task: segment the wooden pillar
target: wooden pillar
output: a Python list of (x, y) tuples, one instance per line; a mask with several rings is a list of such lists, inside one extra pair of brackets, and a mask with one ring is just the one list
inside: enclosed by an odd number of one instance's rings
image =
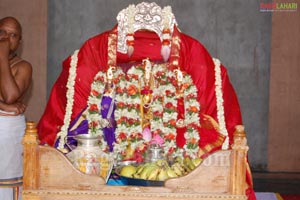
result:
[(25, 135), (23, 139), (24, 153), (24, 160), (23, 167), (24, 165), (23, 172), (23, 186), (24, 190), (29, 189), (37, 189), (38, 183), (38, 179), (37, 174), (38, 176), (37, 170), (39, 169), (38, 164), (38, 155), (37, 150), (39, 142), (38, 140), (37, 131), (36, 127), (34, 122), (27, 122), (26, 125)]
[(244, 130), (244, 126), (240, 125), (238, 125), (237, 127), (236, 125), (236, 130), (234, 133), (234, 142), (232, 146), (232, 150), (231, 159), (232, 163), (231, 167), (230, 182), (230, 193), (236, 195), (243, 195), (245, 194), (246, 184), (246, 160), (248, 149), (246, 135)]

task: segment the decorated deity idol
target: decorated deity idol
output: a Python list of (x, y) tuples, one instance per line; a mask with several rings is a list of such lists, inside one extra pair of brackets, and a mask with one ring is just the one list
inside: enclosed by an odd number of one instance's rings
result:
[(237, 98), (229, 79), (225, 68), (218, 59), (212, 58), (201, 43), (189, 36), (179, 31), (176, 20), (169, 5), (163, 8), (154, 3), (141, 3), (137, 5), (131, 5), (119, 13), (117, 17), (117, 26), (86, 41), (83, 46), (63, 62), (63, 70), (53, 87), (50, 98), (45, 111), (38, 125), (39, 138), (42, 144), (49, 144), (65, 152), (69, 136), (83, 133), (98, 135), (102, 138), (101, 147), (104, 152), (110, 152), (122, 160), (143, 160), (148, 147), (152, 144), (160, 146), (166, 156), (180, 156), (194, 158), (203, 158), (216, 150), (229, 149), (233, 141), (233, 134), (236, 125), (242, 124), (241, 114)]

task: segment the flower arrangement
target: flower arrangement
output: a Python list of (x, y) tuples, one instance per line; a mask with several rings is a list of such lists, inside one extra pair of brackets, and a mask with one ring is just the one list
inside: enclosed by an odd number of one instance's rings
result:
[[(138, 81), (143, 73), (140, 67), (132, 67), (122, 79), (120, 82), (121, 87), (118, 95), (116, 107), (115, 116), (117, 122), (115, 151), (120, 153), (122, 159), (130, 159), (133, 155), (135, 150), (141, 149), (143, 145), (143, 138), (141, 133), (142, 131), (140, 119), (140, 113), (139, 108), (140, 98), (139, 100), (140, 92), (138, 86)], [(132, 69), (135, 69), (135, 73), (132, 73)]]
[[(172, 156), (187, 156), (193, 158), (197, 157), (198, 147), (198, 142), (200, 138), (198, 130), (200, 118), (199, 116), (200, 106), (197, 100), (197, 90), (188, 74), (184, 73), (183, 79), (184, 103), (184, 118), (186, 129), (184, 136), (186, 140), (186, 144), (183, 149), (176, 146), (177, 117), (178, 115), (177, 105), (178, 103), (176, 75), (173, 71), (167, 70), (167, 65), (155, 64), (152, 69), (152, 73), (156, 85), (152, 88), (143, 81), (145, 74), (145, 70), (142, 65), (135, 66), (131, 67), (126, 75), (119, 67), (114, 73), (115, 95), (115, 102), (116, 108), (114, 113), (117, 124), (115, 133), (116, 141), (114, 144), (114, 151), (120, 159), (132, 159), (137, 154), (145, 155), (147, 147), (150, 143), (156, 143), (160, 145), (164, 148), (165, 154), (172, 154)], [(100, 71), (95, 77), (91, 87), (91, 94), (88, 101), (88, 111), (87, 118), (89, 122), (89, 134), (95, 134), (102, 135), (103, 119), (99, 113), (100, 109), (99, 105), (105, 89), (106, 77), (106, 73)], [(143, 96), (150, 94), (153, 96), (150, 104), (152, 116), (150, 120), (150, 127), (143, 128), (141, 104)], [(107, 144), (103, 139), (101, 149), (107, 151)]]
[(185, 110), (186, 132), (184, 136), (186, 140), (186, 144), (184, 146), (185, 153), (193, 158), (197, 157), (197, 152), (198, 154), (199, 148), (198, 141), (200, 140), (200, 136), (198, 130), (199, 125), (200, 127), (200, 119), (199, 115), (200, 111), (200, 105), (197, 99), (197, 89), (191, 80), (192, 80), (190, 76), (186, 75), (185, 77), (184, 75), (184, 96), (185, 106)]
[[(183, 148), (178, 148), (176, 144), (178, 107), (177, 106), (180, 99), (176, 95), (177, 84), (176, 73), (167, 69), (167, 65), (153, 65), (152, 73), (156, 81), (154, 90), (145, 86), (140, 80), (143, 78), (145, 70), (140, 66), (133, 67), (128, 71), (127, 75), (119, 68), (115, 71), (113, 80), (115, 93), (115, 101), (116, 109), (114, 114), (117, 122), (117, 128), (115, 132), (116, 141), (114, 144), (114, 151), (122, 153), (122, 159), (133, 155), (140, 154), (144, 155), (147, 149), (147, 145), (152, 142), (159, 142), (163, 147), (166, 154), (171, 154), (174, 156), (180, 156), (182, 155), (194, 158), (199, 150), (198, 143), (200, 138), (198, 130), (200, 118), (199, 116), (200, 106), (197, 100), (197, 89), (193, 83), (190, 75), (183, 72), (182, 90), (184, 91), (184, 123), (186, 130), (184, 135), (186, 142)], [(99, 113), (101, 108), (99, 103), (103, 96), (105, 89), (105, 83), (107, 82), (106, 73), (100, 71), (95, 77), (91, 87), (91, 92), (88, 102), (88, 112), (87, 117), (89, 124), (89, 134), (103, 135), (102, 129), (106, 122)], [(64, 142), (72, 113), (74, 90), (74, 84), (76, 76), (77, 57), (78, 51), (76, 51), (71, 58), (71, 65), (67, 88), (67, 99), (66, 112), (64, 118), (64, 123), (58, 135), (59, 140), (58, 149), (64, 150)], [(220, 60), (214, 59), (215, 65), (217, 112), (218, 121), (220, 126), (220, 131), (226, 138), (221, 149), (228, 149), (229, 143), (224, 117), (222, 86)], [(141, 96), (150, 93), (153, 95), (151, 106), (153, 116), (150, 121), (150, 130), (145, 129), (149, 136), (143, 135), (144, 131), (140, 120), (141, 114), (140, 106)], [(102, 139), (102, 149), (107, 151), (107, 143)]]

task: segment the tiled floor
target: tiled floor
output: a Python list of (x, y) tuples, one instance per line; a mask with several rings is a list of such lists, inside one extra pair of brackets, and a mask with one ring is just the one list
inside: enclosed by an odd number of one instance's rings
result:
[(283, 194), (300, 194), (300, 173), (274, 173), (256, 172), (252, 172), (253, 179), (254, 185), (254, 190), (257, 192), (273, 192)]

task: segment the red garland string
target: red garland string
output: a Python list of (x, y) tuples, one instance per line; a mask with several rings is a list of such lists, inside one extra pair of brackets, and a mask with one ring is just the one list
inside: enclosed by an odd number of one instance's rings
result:
[[(186, 126), (182, 127), (183, 128), (176, 127), (177, 136), (176, 137), (176, 143), (179, 148), (183, 148), (183, 147), (186, 142), (186, 138), (185, 140), (184, 134), (186, 131)], [(184, 113), (185, 115), (184, 106), (184, 99), (183, 97), (179, 97), (177, 100), (177, 109), (178, 111), (177, 120), (184, 120)]]

